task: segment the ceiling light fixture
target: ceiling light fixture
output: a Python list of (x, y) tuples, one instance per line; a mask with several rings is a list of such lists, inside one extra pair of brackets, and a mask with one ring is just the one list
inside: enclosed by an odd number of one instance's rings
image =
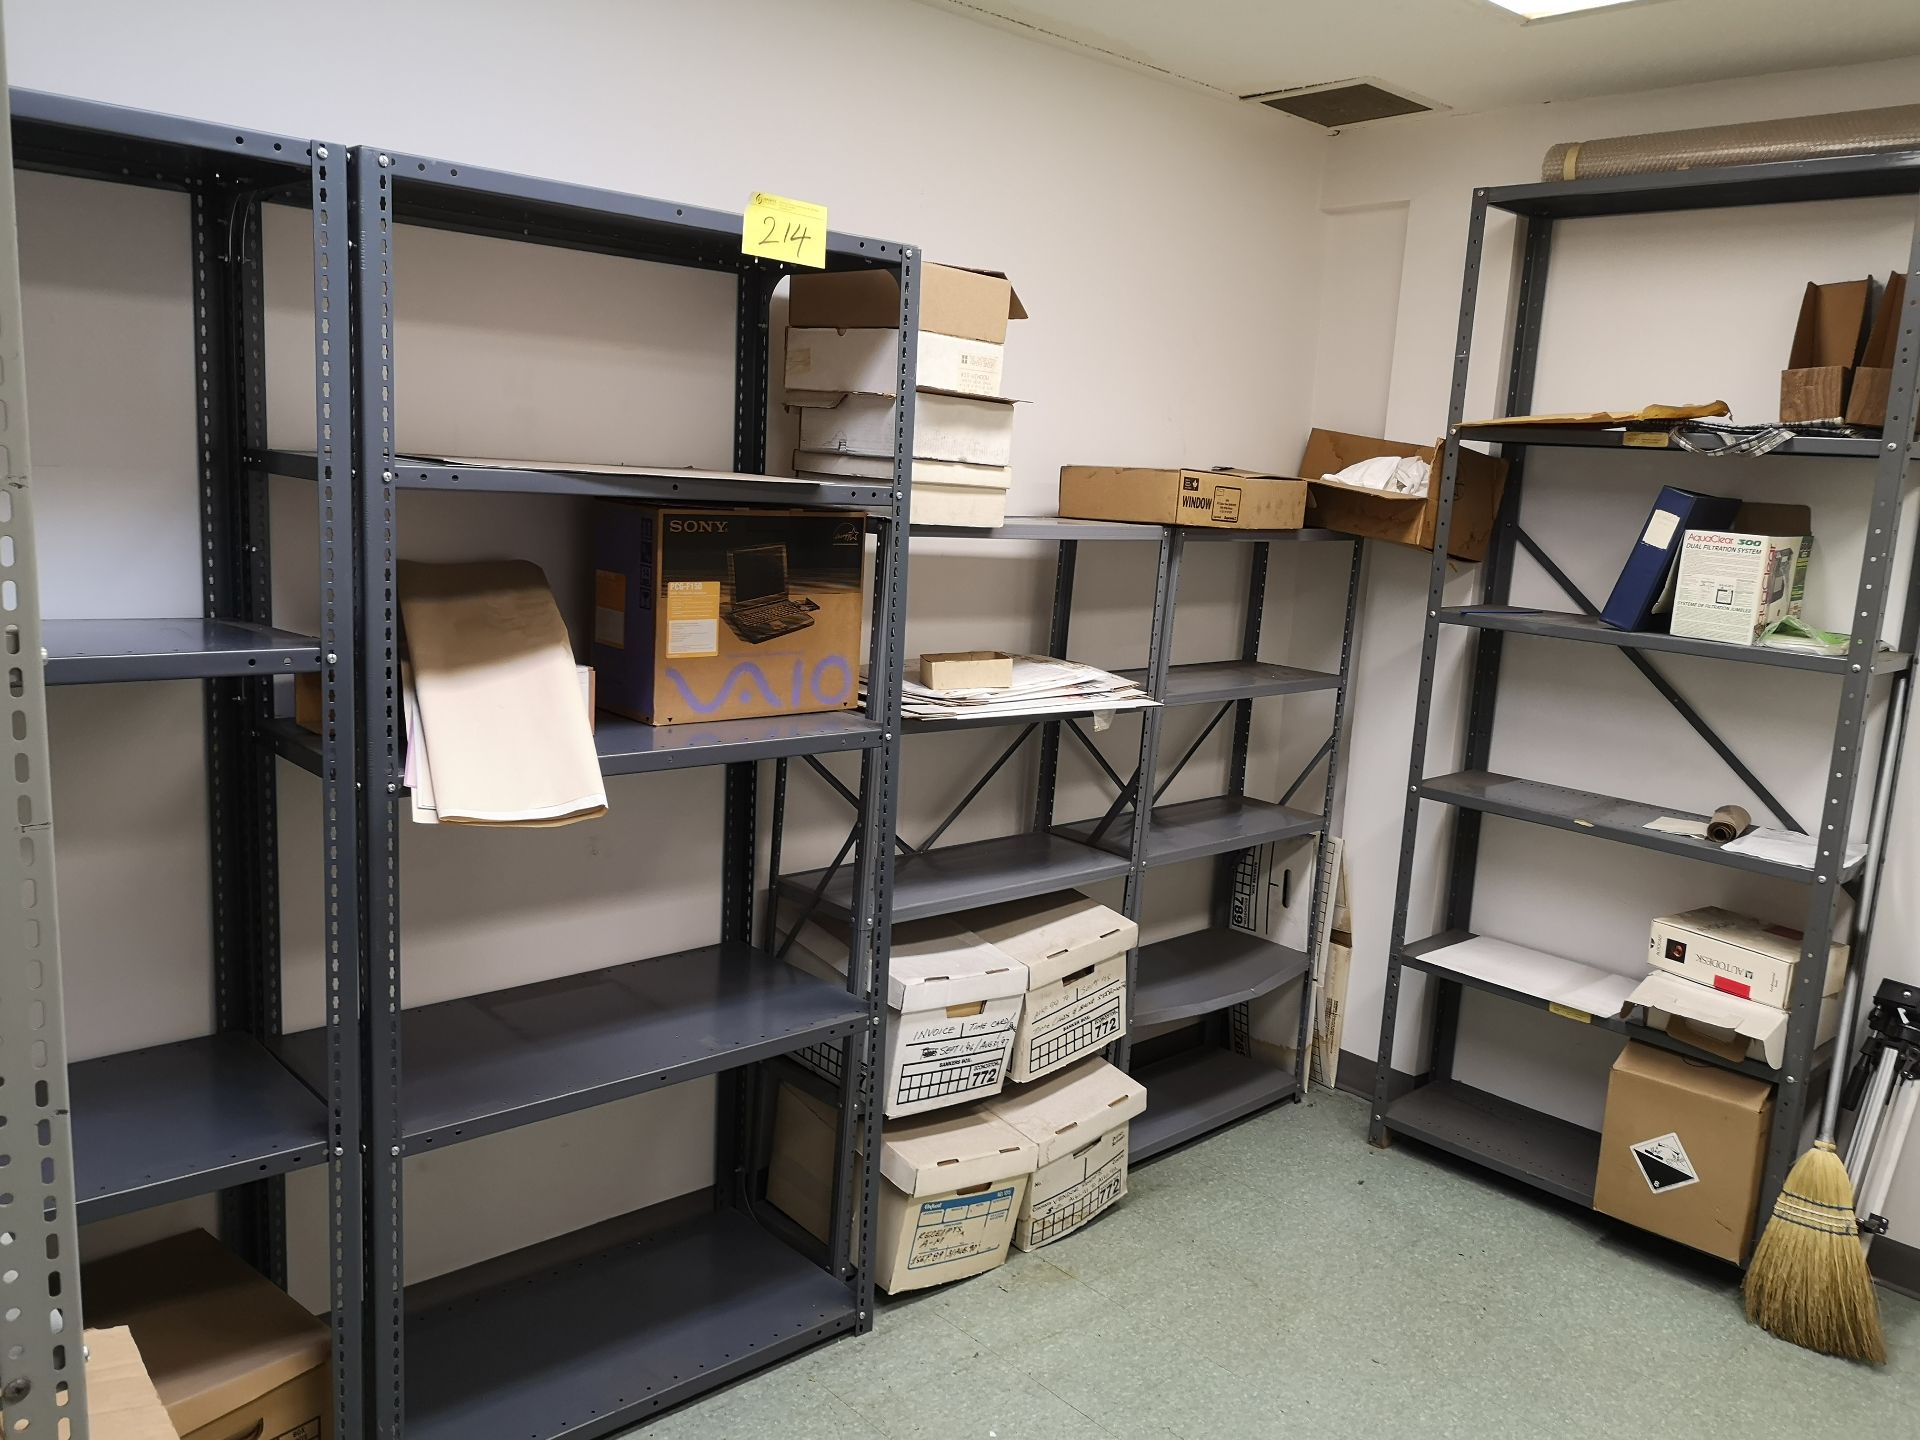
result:
[(1646, 0), (1488, 0), (1488, 2), (1529, 22), (1566, 18), (1591, 12), (1621, 8), (1646, 2)]

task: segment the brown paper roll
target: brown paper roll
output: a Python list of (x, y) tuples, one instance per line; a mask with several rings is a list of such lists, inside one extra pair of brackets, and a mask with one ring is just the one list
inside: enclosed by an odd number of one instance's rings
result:
[(1718, 807), (1709, 819), (1706, 837), (1715, 844), (1724, 844), (1737, 838), (1751, 828), (1751, 816), (1745, 809), (1736, 805)]

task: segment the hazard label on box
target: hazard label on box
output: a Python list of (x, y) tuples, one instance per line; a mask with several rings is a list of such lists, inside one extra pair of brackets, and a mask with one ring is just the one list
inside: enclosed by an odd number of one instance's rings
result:
[(1657, 1195), (1698, 1183), (1699, 1176), (1677, 1133), (1670, 1132), (1665, 1135), (1637, 1143), (1630, 1147), (1634, 1160), (1650, 1190)]

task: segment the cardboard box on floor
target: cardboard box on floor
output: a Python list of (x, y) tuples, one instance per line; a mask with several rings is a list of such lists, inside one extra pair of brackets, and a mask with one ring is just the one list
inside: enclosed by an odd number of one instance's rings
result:
[[(919, 325), (922, 332), (1000, 344), (1005, 343), (1009, 319), (1028, 319), (1028, 314), (1004, 273), (930, 263), (919, 267)], [(800, 329), (898, 329), (900, 314), (900, 293), (892, 272), (883, 269), (794, 275), (790, 283), (788, 325)]]
[(1737, 1264), (1747, 1256), (1752, 1236), (1773, 1101), (1772, 1086), (1705, 1060), (1696, 1060), (1630, 1041), (1614, 1065), (1608, 1091), (1594, 1204), (1596, 1210)]
[(986, 1109), (1036, 1144), (1036, 1169), (1020, 1212), (1013, 1242), (1021, 1250), (1035, 1250), (1076, 1230), (1125, 1197), (1130, 1120), (1144, 1112), (1148, 1099), (1145, 1087), (1103, 1060), (1093, 1059), (1034, 1084), (1017, 1088), (986, 1104)]
[(1058, 509), (1064, 517), (1221, 529), (1290, 530), (1302, 528), (1307, 508), (1306, 486), (1296, 479), (1234, 469), (1206, 470), (1087, 466), (1065, 466), (1061, 470)]
[(155, 1388), (182, 1440), (229, 1440), (250, 1434), (282, 1440), (322, 1440), (331, 1435), (330, 1332), (325, 1324), (204, 1232), (197, 1229), (84, 1266), (82, 1279), (89, 1318), (106, 1327), (126, 1326), (131, 1332)]
[(1788, 363), (1781, 376), (1780, 419), (1786, 423), (1839, 422), (1846, 413), (1853, 368), (1860, 358), (1868, 315), (1871, 278), (1830, 284), (1808, 284), (1803, 296)]
[(1010, 1078), (1016, 1082), (1033, 1081), (1063, 1068), (1124, 1035), (1126, 1023), (1126, 955), (1138, 942), (1137, 923), (1075, 891), (1066, 891), (975, 910), (956, 917), (983, 940), (1025, 968), (1029, 978), (1011, 1059)]
[(91, 1440), (180, 1440), (150, 1379), (130, 1330), (123, 1326), (85, 1331), (88, 1423)]
[(767, 1177), (767, 1200), (822, 1243), (828, 1242), (838, 1112), (830, 1102), (793, 1084), (783, 1083), (778, 1088)]
[(978, 1108), (971, 1108), (887, 1125), (883, 1139), (880, 1170), (883, 1178), (874, 1270), (878, 1286), (892, 1295), (968, 1277), (994, 1268), (1005, 1261), (1037, 1158), (1036, 1145), (1006, 1123)]
[[(1308, 523), (1342, 533), (1425, 549), (1432, 548), (1438, 518), (1443, 442), (1422, 446), (1315, 428), (1310, 434), (1299, 472), (1309, 487)], [(1447, 553), (1456, 560), (1476, 562), (1485, 558), (1506, 481), (1507, 462), (1461, 447)], [(1322, 479), (1359, 462), (1384, 456), (1424, 458), (1433, 469), (1426, 496), (1396, 495)]]
[(1877, 429), (1884, 427), (1890, 391), (1891, 370), (1897, 347), (1897, 333), (1905, 300), (1906, 272), (1895, 271), (1890, 274), (1884, 287), (1848, 393), (1845, 416), (1848, 424)]
[[(1652, 924), (1648, 958), (1653, 968), (1733, 996), (1783, 1010), (1788, 1008), (1805, 935), (1790, 927), (1774, 925), (1719, 907), (1703, 907), (1677, 915), (1657, 918)], [(1849, 953), (1847, 943), (1831, 942), (1820, 992), (1823, 997), (1837, 994), (1843, 984)]]

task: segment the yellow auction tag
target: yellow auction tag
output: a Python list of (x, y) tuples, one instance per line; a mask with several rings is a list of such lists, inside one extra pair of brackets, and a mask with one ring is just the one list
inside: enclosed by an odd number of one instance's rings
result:
[(815, 268), (826, 268), (827, 207), (763, 192), (755, 192), (743, 218), (742, 250), (744, 254)]
[(1549, 1002), (1547, 1007), (1550, 1012), (1561, 1017), (1581, 1023), (1591, 1023), (1593, 1018), (1590, 1013), (1555, 1002)]

